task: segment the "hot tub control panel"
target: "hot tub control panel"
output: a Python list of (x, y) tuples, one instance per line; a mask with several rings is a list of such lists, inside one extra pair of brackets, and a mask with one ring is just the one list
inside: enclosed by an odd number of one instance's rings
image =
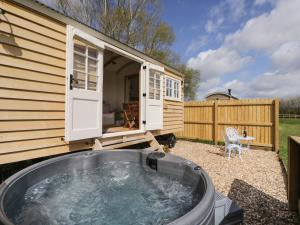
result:
[(161, 152), (152, 152), (148, 154), (146, 159), (146, 163), (151, 169), (156, 170), (157, 170), (157, 160), (164, 157), (165, 155), (165, 153)]

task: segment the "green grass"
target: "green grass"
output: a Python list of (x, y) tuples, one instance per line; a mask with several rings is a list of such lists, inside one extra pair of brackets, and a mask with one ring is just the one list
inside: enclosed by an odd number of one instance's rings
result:
[(279, 131), (280, 139), (280, 148), (279, 155), (282, 160), (285, 167), (287, 170), (288, 160), (288, 136), (300, 136), (300, 119), (280, 119)]

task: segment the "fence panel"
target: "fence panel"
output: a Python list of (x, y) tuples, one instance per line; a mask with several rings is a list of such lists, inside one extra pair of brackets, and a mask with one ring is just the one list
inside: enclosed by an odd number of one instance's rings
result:
[(300, 115), (294, 114), (279, 114), (279, 118), (283, 118), (294, 119), (300, 119)]
[(193, 139), (212, 141), (216, 143), (224, 140), (224, 134), (226, 127), (235, 127), (241, 134), (245, 128), (248, 135), (255, 137), (255, 141), (252, 144), (256, 146), (271, 148), (278, 151), (278, 119), (279, 105), (278, 100), (270, 99), (245, 99), (243, 100), (230, 100), (226, 101), (220, 100), (214, 101), (192, 102), (186, 102), (184, 108), (184, 131), (177, 134), (179, 137)]

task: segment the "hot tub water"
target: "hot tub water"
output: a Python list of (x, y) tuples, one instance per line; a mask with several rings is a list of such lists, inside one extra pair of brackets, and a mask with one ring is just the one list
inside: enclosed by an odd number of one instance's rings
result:
[(45, 225), (49, 224), (70, 225), (88, 224), (115, 225), (129, 225), (133, 224), (144, 225), (160, 225), (169, 223), (180, 217), (193, 208), (200, 201), (200, 197), (194, 194), (194, 187), (182, 183), (170, 176), (159, 174), (151, 170), (145, 170), (138, 162), (131, 162), (119, 161), (113, 162), (103, 163), (100, 167), (87, 170), (74, 170), (68, 173), (63, 171), (55, 176), (49, 177), (30, 187), (26, 192), (24, 196), (24, 202), (20, 204), (18, 210), (12, 217), (15, 224), (41, 224)]

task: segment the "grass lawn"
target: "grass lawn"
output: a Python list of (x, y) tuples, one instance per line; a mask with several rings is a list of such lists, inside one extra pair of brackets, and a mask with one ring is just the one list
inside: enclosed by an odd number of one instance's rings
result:
[(288, 141), (287, 137), (290, 136), (300, 136), (300, 119), (280, 119), (279, 133), (280, 137), (280, 150), (279, 154), (284, 164), (286, 169), (287, 169), (288, 161)]

